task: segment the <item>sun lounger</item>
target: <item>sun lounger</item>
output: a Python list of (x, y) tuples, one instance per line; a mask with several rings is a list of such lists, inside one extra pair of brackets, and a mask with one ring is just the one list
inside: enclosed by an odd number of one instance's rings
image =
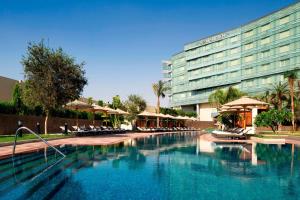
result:
[(220, 131), (216, 130), (212, 131), (213, 136), (221, 138), (234, 138), (243, 139), (241, 138), (245, 139), (246, 137), (246, 135), (250, 130), (251, 129), (247, 130), (241, 129), (237, 129), (235, 130), (233, 131), (235, 132), (224, 131)]
[[(62, 131), (62, 133), (65, 133), (65, 126), (59, 126), (59, 127)], [(67, 129), (68, 134), (69, 133), (73, 133), (71, 130)]]

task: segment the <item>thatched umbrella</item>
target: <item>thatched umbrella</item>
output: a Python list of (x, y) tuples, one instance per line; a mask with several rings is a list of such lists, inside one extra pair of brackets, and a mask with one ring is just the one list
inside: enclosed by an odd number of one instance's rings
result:
[[(78, 110), (82, 110), (84, 111), (89, 110), (93, 108), (92, 106), (84, 102), (77, 100), (70, 102), (66, 104), (66, 108), (71, 109), (78, 111)], [(78, 128), (78, 113), (75, 114), (77, 114), (76, 125)]]
[(145, 117), (146, 125), (147, 128), (148, 117), (157, 117), (157, 114), (156, 113), (152, 113), (147, 111), (144, 111), (141, 113), (137, 115), (140, 116)]
[(236, 106), (241, 106), (244, 112), (244, 121), (243, 128), (246, 128), (246, 109), (250, 107), (263, 106), (267, 106), (268, 104), (268, 103), (247, 97), (248, 96), (245, 96), (241, 97), (241, 98), (225, 104), (223, 105), (230, 108), (232, 108)]
[(118, 108), (118, 109), (115, 110), (118, 112), (118, 115), (129, 115), (129, 113)]

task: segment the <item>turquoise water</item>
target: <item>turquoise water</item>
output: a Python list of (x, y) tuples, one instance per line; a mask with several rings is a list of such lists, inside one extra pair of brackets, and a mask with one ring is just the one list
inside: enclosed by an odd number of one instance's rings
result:
[(51, 165), (61, 158), (49, 149), (18, 156), (12, 164), (11, 158), (0, 160), (0, 199), (173, 199), (241, 199), (245, 200), (256, 199), (300, 199), (300, 172), (299, 168), (300, 160), (299, 147), (290, 145), (236, 144), (217, 144), (201, 140), (198, 133), (178, 133), (132, 140), (112, 146), (66, 146), (59, 148), (68, 156), (57, 164), (53, 166)]

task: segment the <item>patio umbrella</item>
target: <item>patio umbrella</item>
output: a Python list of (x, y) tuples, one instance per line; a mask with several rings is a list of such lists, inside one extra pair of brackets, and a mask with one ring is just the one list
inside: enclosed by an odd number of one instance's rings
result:
[(156, 113), (152, 113), (147, 111), (143, 111), (142, 113), (138, 114), (138, 116), (141, 116), (145, 117), (146, 125), (147, 128), (148, 117), (157, 117), (157, 114)]
[(167, 119), (167, 123), (169, 127), (169, 119), (175, 119), (175, 117), (171, 115), (167, 114), (165, 115)]
[(118, 108), (118, 109), (115, 110), (117, 111), (119, 115), (128, 115), (129, 113)]
[(244, 112), (244, 123), (243, 127), (246, 128), (246, 111), (247, 107), (249, 107), (254, 106), (252, 107), (259, 106), (264, 106), (268, 105), (268, 103), (247, 97), (248, 96), (243, 96), (245, 97), (241, 97), (241, 98), (228, 103), (224, 104), (224, 106), (232, 108), (233, 107), (237, 106), (241, 106)]
[[(76, 110), (76, 111), (81, 110), (85, 110), (85, 111), (93, 108), (92, 107), (92, 106), (84, 102), (77, 100), (70, 102), (66, 104), (66, 108)], [(76, 126), (78, 127), (78, 114), (77, 112)]]
[(93, 111), (93, 126), (95, 123), (95, 119), (94, 121), (95, 115), (95, 113), (98, 112), (107, 113), (108, 110), (104, 107), (94, 104), (93, 104), (91, 109), (90, 110), (92, 113)]

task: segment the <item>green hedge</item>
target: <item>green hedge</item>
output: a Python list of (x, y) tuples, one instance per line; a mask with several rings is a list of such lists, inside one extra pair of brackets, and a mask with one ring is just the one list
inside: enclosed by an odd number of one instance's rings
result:
[[(0, 113), (3, 114), (25, 115), (31, 115), (40, 116), (44, 115), (43, 109), (41, 107), (29, 108), (25, 106), (20, 107), (18, 110), (14, 104), (10, 102), (0, 102)], [(77, 118), (77, 115), (79, 119), (88, 119), (92, 120), (93, 118), (93, 113), (70, 110), (64, 109), (55, 109), (57, 110), (53, 110), (50, 112), (50, 116), (54, 117), (67, 118)], [(102, 115), (97, 113), (95, 115), (95, 120), (99, 120), (103, 119)]]
[(161, 113), (164, 114), (169, 114), (174, 116), (178, 116), (178, 115), (182, 116), (195, 117), (197, 116), (196, 112), (186, 112), (182, 110), (178, 109), (167, 108), (161, 107), (160, 110)]

